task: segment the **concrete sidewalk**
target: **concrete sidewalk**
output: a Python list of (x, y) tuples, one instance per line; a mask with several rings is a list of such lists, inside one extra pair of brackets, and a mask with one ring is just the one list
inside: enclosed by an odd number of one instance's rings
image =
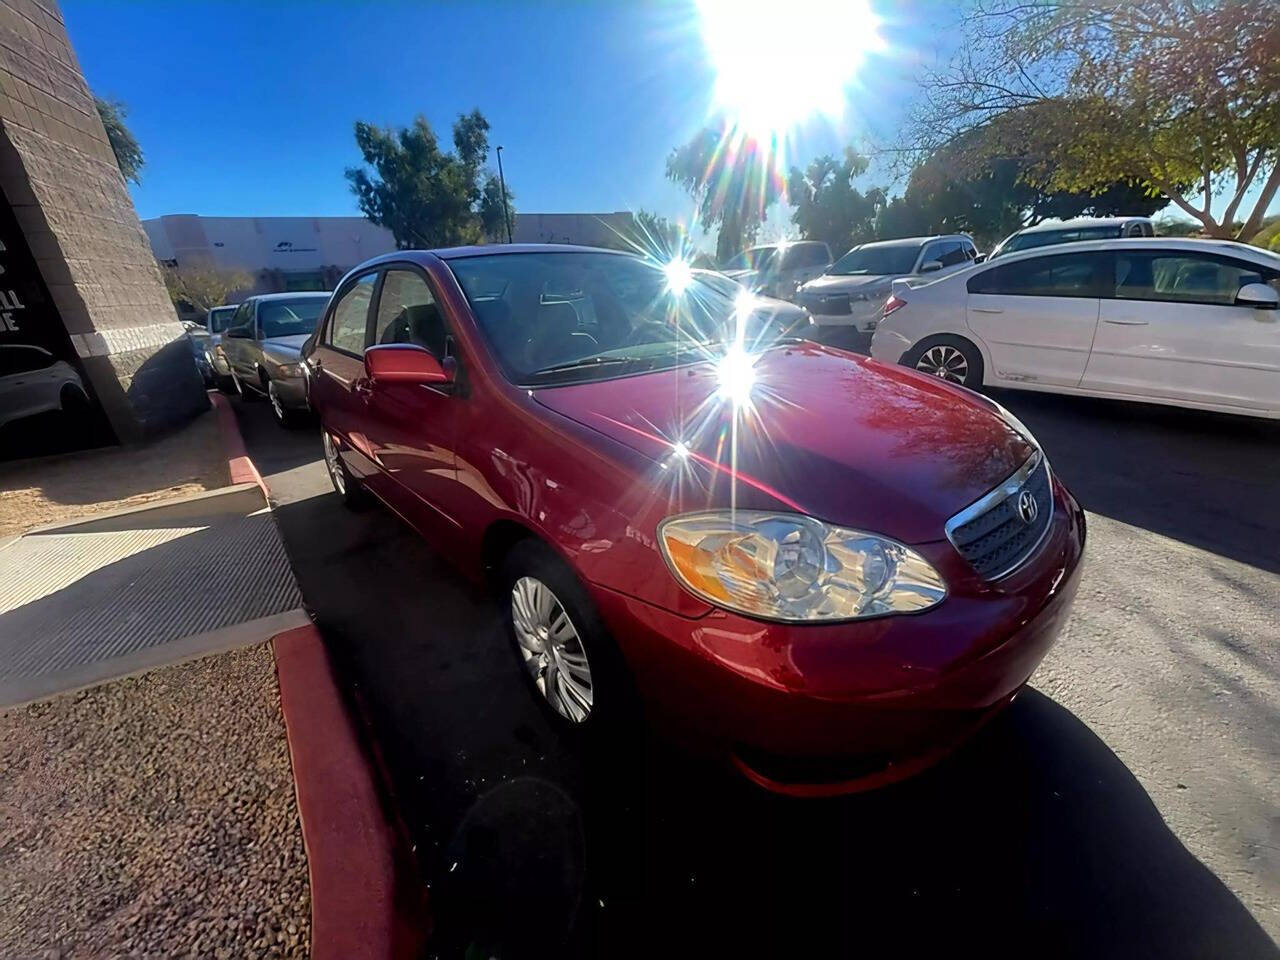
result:
[(288, 560), (259, 486), (246, 483), (33, 531), (0, 544), (0, 707), (11, 706), (202, 655), (260, 642), (275, 633), (308, 623)]

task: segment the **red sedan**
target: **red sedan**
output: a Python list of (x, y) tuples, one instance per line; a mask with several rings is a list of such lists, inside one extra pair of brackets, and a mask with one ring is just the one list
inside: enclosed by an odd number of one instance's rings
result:
[(520, 245), (393, 253), (356, 268), (337, 289), (307, 353), (311, 400), (320, 416), (326, 462), (336, 490), (349, 502), (371, 494), (477, 577), (487, 573), (500, 584), (515, 656), (557, 724), (597, 735), (636, 715), (728, 758), (751, 779), (771, 789), (807, 796), (862, 789), (904, 777), (944, 755), (1014, 697), (1053, 643), (1075, 593), (1085, 534), (1084, 515), (1024, 426), (996, 403), (935, 378), (786, 336), (764, 303), (708, 285), (680, 263), (660, 265), (632, 255), (574, 247)]

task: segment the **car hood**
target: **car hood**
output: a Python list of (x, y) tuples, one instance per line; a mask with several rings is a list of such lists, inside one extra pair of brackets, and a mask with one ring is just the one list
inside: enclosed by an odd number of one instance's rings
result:
[(667, 482), (673, 466), (690, 471), (681, 510), (729, 506), (789, 509), (852, 528), (881, 533), (910, 544), (943, 540), (945, 521), (1011, 475), (1032, 454), (1032, 444), (1003, 420), (987, 400), (924, 375), (812, 343), (773, 347), (756, 358), (750, 408), (740, 408), (735, 425), (734, 403), (722, 398), (718, 365), (708, 362), (619, 379), (536, 390), (536, 402), (637, 450), (666, 467), (655, 468), (653, 482)]
[(311, 334), (299, 334), (266, 339), (262, 341), (262, 348), (264, 353), (274, 357), (278, 357), (289, 363), (299, 358), (302, 347), (309, 338)]
[(817, 294), (867, 292), (874, 288), (883, 288), (887, 293), (894, 278), (894, 275), (868, 275), (846, 276), (824, 275), (805, 283), (801, 289), (805, 293), (813, 293)]

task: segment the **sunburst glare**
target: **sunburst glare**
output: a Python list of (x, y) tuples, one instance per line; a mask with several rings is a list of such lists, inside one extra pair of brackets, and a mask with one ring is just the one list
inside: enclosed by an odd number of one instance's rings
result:
[[(868, 53), (884, 49), (884, 41), (879, 32), (880, 22), (867, 0), (792, 0), (783, 6), (764, 0), (697, 0), (703, 42), (716, 74), (714, 96), (717, 108), (724, 111), (743, 134), (766, 142), (782, 140), (793, 128), (814, 116), (839, 117), (847, 105), (847, 90)], [(793, 61), (782, 61), (770, 56), (770, 38), (778, 28), (794, 26), (799, 30), (788, 30), (788, 43), (797, 42), (803, 49), (803, 56)]]

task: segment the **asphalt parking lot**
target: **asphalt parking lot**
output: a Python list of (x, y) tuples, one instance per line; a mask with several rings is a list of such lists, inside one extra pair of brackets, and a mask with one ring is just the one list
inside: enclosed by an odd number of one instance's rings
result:
[(580, 757), (556, 739), (521, 683), (491, 598), (456, 575), (442, 556), (382, 509), (348, 513), (330, 492), (315, 428), (282, 432), (263, 403), (236, 404), (249, 450), (272, 489), (276, 516), (303, 592), (351, 689), (366, 710), (435, 903), (438, 955), (536, 956), (855, 953), (885, 944), (900, 956), (926, 953), (1095, 957), (1275, 957), (1280, 929), (1280, 489), (1280, 425), (1119, 403), (1004, 392), (998, 398), (1036, 432), (1056, 469), (1091, 513), (1087, 565), (1070, 626), (1024, 695), (968, 748), (921, 778), (875, 794), (822, 802), (777, 799), (656, 743), (622, 744), (609, 756)]

